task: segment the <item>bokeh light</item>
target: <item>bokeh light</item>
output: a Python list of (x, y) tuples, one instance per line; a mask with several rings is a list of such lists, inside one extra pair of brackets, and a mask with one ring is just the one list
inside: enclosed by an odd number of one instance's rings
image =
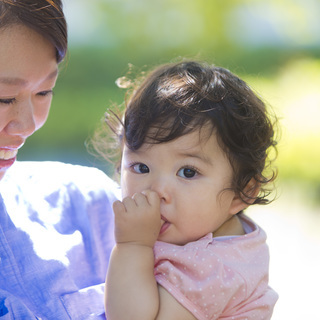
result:
[(277, 165), (279, 169), (278, 198), (271, 206), (253, 208), (249, 213), (267, 230), (271, 252), (271, 284), (281, 295), (275, 310), (273, 320), (292, 319), (317, 319), (318, 315), (316, 300), (320, 280), (316, 273), (319, 268), (320, 186), (320, 46), (320, 0), (213, 0), (122, 0), (65, 0), (66, 15), (69, 23), (70, 47), (68, 58), (61, 68), (52, 109), (48, 122), (40, 131), (30, 138), (20, 153), (19, 160), (56, 160), (99, 167), (112, 176), (113, 168), (88, 153), (84, 142), (94, 131), (107, 108), (114, 103), (121, 104), (126, 93), (115, 85), (116, 79), (126, 74), (130, 65), (139, 70), (182, 57), (204, 59), (227, 68), (246, 80), (272, 107), (279, 116), (282, 130)]

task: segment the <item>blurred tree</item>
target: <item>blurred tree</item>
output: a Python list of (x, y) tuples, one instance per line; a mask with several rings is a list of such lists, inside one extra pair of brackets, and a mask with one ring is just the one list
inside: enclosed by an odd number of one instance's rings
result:
[[(320, 23), (318, 18), (320, 11), (320, 4), (319, 0), (189, 0), (90, 0), (67, 0), (65, 6), (70, 32), (70, 46), (69, 57), (60, 73), (50, 117), (43, 129), (28, 140), (25, 147), (19, 153), (19, 159), (51, 159), (100, 166), (93, 157), (88, 155), (84, 142), (98, 124), (105, 111), (113, 102), (121, 104), (125, 93), (115, 86), (116, 78), (125, 75), (128, 70), (128, 64), (132, 64), (139, 70), (182, 57), (205, 59), (211, 62), (225, 67), (247, 79), (252, 86), (258, 85), (260, 93), (278, 107), (289, 120), (294, 109), (299, 114), (293, 101), (311, 101), (299, 95), (310, 91), (312, 81), (319, 78), (319, 70), (313, 66), (310, 74), (308, 64), (298, 67), (300, 61), (307, 59), (317, 62), (320, 58)], [(298, 147), (298, 140), (290, 138), (285, 153), (280, 160), (281, 166), (285, 167), (284, 174), (287, 178), (294, 176), (320, 182), (320, 173), (312, 176), (312, 171), (305, 169), (313, 167), (292, 159), (302, 159), (293, 154)], [(319, 156), (313, 149), (316, 139), (305, 135), (305, 131), (301, 130), (299, 141), (307, 141), (304, 150), (316, 162)], [(308, 126), (308, 121), (305, 117), (303, 126)], [(282, 101), (273, 98), (282, 96)]]

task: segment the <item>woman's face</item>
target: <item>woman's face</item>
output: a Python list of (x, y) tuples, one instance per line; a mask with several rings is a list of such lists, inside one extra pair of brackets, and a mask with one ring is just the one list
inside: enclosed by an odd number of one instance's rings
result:
[(52, 99), (52, 90), (56, 82), (58, 71), (55, 49), (51, 43), (38, 33), (22, 25), (14, 25), (9, 27), (0, 29), (0, 143), (0, 180), (2, 179), (7, 169), (13, 164), (16, 159), (18, 149), (24, 144), (25, 140), (44, 124), (48, 115)]

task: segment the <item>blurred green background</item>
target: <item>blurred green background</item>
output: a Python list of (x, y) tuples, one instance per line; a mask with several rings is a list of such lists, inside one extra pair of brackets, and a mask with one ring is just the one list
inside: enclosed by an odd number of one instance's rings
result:
[(112, 176), (114, 171), (111, 166), (88, 153), (85, 146), (85, 141), (100, 123), (106, 109), (115, 103), (119, 104), (123, 102), (125, 92), (115, 85), (116, 79), (127, 74), (130, 64), (138, 70), (144, 70), (158, 64), (175, 60), (179, 57), (204, 59), (227, 68), (248, 82), (272, 107), (280, 118), (282, 130), (277, 163), (279, 170), (278, 191), (279, 199), (266, 207), (252, 207), (253, 218), (266, 229), (271, 254), (270, 267), (270, 285), (281, 295), (272, 319), (315, 319), (319, 318), (318, 302), (320, 257), (318, 253), (320, 244), (320, 68), (320, 0), (68, 0), (64, 0), (69, 27), (70, 50), (67, 61), (62, 65), (48, 122), (42, 129), (27, 140), (26, 146), (19, 151), (19, 160), (56, 160), (99, 167)]
[(89, 0), (65, 0), (65, 10), (69, 26), (70, 49), (68, 57), (61, 69), (49, 118), (45, 126), (27, 140), (26, 146), (19, 153), (19, 160), (56, 160), (99, 167), (112, 176), (113, 169), (87, 152), (84, 142), (94, 131), (107, 108), (114, 103), (122, 104), (125, 92), (115, 85), (116, 79), (126, 74), (130, 64), (139, 69), (147, 69), (157, 64), (175, 60), (179, 57), (204, 59), (227, 68), (247, 81), (274, 109), (281, 119), (282, 132), (277, 163), (281, 182), (298, 183), (314, 201), (320, 197), (320, 27), (319, 19), (320, 7), (319, 0), (228, 0)]

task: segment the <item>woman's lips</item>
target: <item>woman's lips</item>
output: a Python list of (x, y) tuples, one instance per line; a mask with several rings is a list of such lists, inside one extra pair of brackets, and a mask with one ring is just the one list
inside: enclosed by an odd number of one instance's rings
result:
[(15, 162), (17, 153), (19, 151), (16, 149), (0, 149), (0, 168), (4, 168), (9, 167)]
[(16, 157), (18, 150), (16, 149), (0, 149), (0, 160), (8, 160)]

